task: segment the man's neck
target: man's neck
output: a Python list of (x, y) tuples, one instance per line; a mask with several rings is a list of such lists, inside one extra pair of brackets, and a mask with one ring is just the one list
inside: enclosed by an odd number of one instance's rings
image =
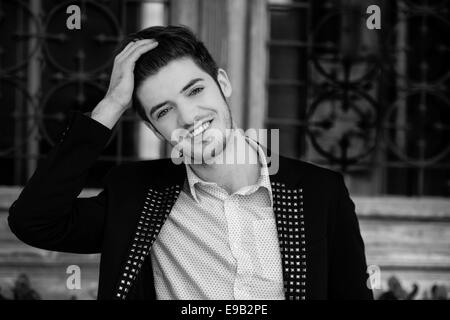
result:
[[(221, 156), (225, 159), (231, 159), (236, 160), (240, 156), (243, 161), (228, 161), (222, 164), (191, 164), (190, 167), (197, 175), (201, 179), (208, 182), (213, 182), (224, 188), (230, 195), (243, 187), (255, 184), (260, 176), (261, 164), (259, 161), (257, 152), (254, 148), (250, 146), (243, 135), (239, 134), (235, 136), (231, 136)], [(244, 139), (244, 141), (238, 139)]]

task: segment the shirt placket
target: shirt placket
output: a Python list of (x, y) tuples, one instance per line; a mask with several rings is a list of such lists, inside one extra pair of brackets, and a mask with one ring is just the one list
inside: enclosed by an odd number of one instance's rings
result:
[(238, 200), (235, 196), (231, 196), (224, 200), (224, 211), (229, 232), (228, 233), (231, 251), (236, 260), (236, 275), (234, 285), (234, 293), (235, 299), (249, 299), (250, 297), (249, 289), (246, 285), (254, 272), (252, 261), (247, 249), (245, 248), (244, 244), (246, 240), (246, 236), (251, 236), (250, 234), (246, 234), (246, 231), (243, 226), (245, 222), (241, 217)]

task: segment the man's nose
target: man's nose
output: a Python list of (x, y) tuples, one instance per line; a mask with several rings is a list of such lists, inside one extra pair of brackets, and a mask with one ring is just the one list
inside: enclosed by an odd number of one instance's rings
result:
[(182, 128), (188, 129), (192, 126), (193, 126), (195, 121), (197, 120), (196, 115), (196, 109), (195, 105), (191, 104), (186, 104), (181, 105), (177, 108), (178, 112), (178, 126)]

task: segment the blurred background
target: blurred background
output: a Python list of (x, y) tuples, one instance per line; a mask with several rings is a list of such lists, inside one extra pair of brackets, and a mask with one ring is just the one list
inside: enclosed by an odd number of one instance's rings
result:
[[(159, 0), (148, 1), (128, 0), (65, 1), (57, 0), (0, 0), (0, 296), (9, 299), (94, 299), (96, 295), (99, 256), (64, 254), (36, 249), (19, 242), (7, 226), (7, 210), (38, 165), (59, 139), (68, 118), (75, 111), (90, 112), (106, 93), (115, 49), (126, 34), (154, 25), (182, 24), (190, 27), (205, 43), (220, 66), (228, 72), (233, 86), (233, 94), (230, 104), (235, 120), (243, 128), (276, 128), (280, 130), (280, 153), (342, 172), (355, 204), (372, 276), (375, 297), (385, 299), (444, 299), (449, 296), (450, 282), (450, 1), (400, 0)], [(167, 157), (170, 151), (139, 120), (130, 109), (115, 128), (112, 140), (91, 172), (82, 196), (96, 195), (101, 187), (101, 180), (110, 168), (126, 161)], [(68, 5), (79, 5), (81, 12), (81, 30), (69, 30), (66, 25)], [(378, 5), (381, 10), (381, 29), (370, 30), (365, 23), (370, 15), (365, 12), (370, 5)], [(69, 290), (66, 285), (70, 264), (81, 268), (81, 290)]]

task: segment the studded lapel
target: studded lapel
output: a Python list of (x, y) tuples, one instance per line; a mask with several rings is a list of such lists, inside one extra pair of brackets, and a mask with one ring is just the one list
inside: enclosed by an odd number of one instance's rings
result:
[(181, 190), (181, 186), (177, 184), (160, 190), (149, 188), (147, 194), (143, 208), (138, 221), (137, 227), (129, 248), (127, 258), (123, 266), (118, 283), (116, 286), (114, 298), (119, 299), (126, 299), (129, 292), (134, 283), (147, 256), (150, 252), (151, 248), (170, 212)]
[[(306, 300), (306, 249), (305, 228), (303, 206), (303, 188), (290, 188), (281, 182), (271, 181), (275, 217), (282, 263), (282, 267), (285, 295), (286, 300)], [(175, 203), (181, 190), (180, 184), (175, 184), (169, 187), (158, 189), (149, 188), (146, 196), (144, 205), (138, 220), (137, 226), (129, 247), (127, 258), (123, 264), (119, 279), (114, 294), (115, 299), (126, 299), (152, 246)]]
[(277, 228), (282, 262), (285, 297), (288, 300), (306, 300), (306, 243), (303, 204), (303, 188), (288, 188), (284, 183), (278, 182), (271, 182), (273, 198), (273, 205)]

